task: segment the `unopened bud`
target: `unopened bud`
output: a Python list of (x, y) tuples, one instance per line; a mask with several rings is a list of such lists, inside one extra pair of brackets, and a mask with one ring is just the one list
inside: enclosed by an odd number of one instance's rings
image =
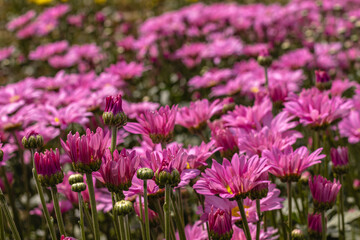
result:
[(42, 147), (44, 145), (44, 141), (42, 136), (34, 132), (31, 132), (27, 134), (22, 138), (22, 143), (25, 148), (30, 149), (34, 149)]
[(126, 200), (122, 200), (118, 202), (117, 202), (114, 207), (115, 213), (118, 215), (124, 216), (127, 215), (133, 211), (133, 206), (132, 202)]
[(82, 182), (83, 183), (79, 182), (77, 183), (75, 183), (71, 185), (71, 190), (74, 192), (81, 192), (86, 190), (86, 184)]
[(305, 238), (304, 234), (303, 233), (300, 229), (294, 229), (291, 233), (292, 239), (295, 240), (304, 240)]
[(68, 180), (70, 185), (72, 185), (78, 183), (82, 183), (84, 182), (83, 175), (81, 174), (72, 174), (69, 178)]
[(139, 179), (146, 180), (152, 179), (154, 176), (154, 171), (152, 169), (148, 168), (141, 168), (137, 170), (137, 176)]

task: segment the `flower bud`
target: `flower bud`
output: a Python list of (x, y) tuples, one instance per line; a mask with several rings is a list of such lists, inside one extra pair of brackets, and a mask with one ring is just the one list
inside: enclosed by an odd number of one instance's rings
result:
[(34, 131), (31, 131), (25, 135), (22, 139), (22, 143), (25, 148), (30, 149), (34, 149), (42, 147), (44, 144), (44, 142), (43, 137)]
[(292, 239), (295, 240), (305, 240), (305, 237), (303, 233), (300, 229), (294, 229), (291, 233)]
[(331, 83), (329, 75), (328, 76), (327, 72), (319, 70), (317, 70), (315, 71), (316, 81), (316, 87), (320, 90), (326, 90), (331, 88)]
[(109, 96), (106, 99), (106, 105), (105, 110), (102, 116), (103, 118), (104, 123), (109, 126), (113, 126), (120, 127), (125, 125), (127, 121), (127, 117), (123, 111), (122, 106), (122, 97), (120, 93), (117, 97)]
[(349, 169), (348, 164), (348, 151), (347, 147), (340, 147), (336, 148), (331, 148), (330, 154), (331, 156), (331, 160), (333, 164), (333, 170), (335, 174), (341, 175), (347, 173)]
[(308, 185), (308, 181), (311, 176), (311, 173), (307, 171), (303, 172), (300, 178), (299, 182), (305, 185)]
[(359, 191), (360, 191), (360, 180), (359, 179), (355, 179), (353, 182), (353, 186), (354, 190)]
[[(250, 191), (249, 195), (250, 199), (254, 200), (259, 199), (265, 198), (267, 196), (268, 192), (268, 183), (262, 183), (256, 186), (251, 190)], [(265, 173), (261, 174), (259, 178), (256, 180), (261, 181), (268, 181), (269, 179), (268, 174), (266, 171)]]
[(71, 185), (71, 190), (74, 192), (81, 192), (86, 190), (86, 184), (83, 182), (77, 182), (79, 183), (75, 183)]
[(263, 50), (259, 55), (257, 59), (257, 61), (259, 64), (260, 65), (267, 68), (268, 67), (272, 64), (272, 58), (269, 54), (267, 50)]
[(72, 174), (69, 178), (68, 180), (70, 185), (72, 185), (78, 183), (82, 183), (84, 182), (83, 175), (81, 174)]
[(209, 227), (211, 238), (211, 239), (216, 240), (230, 240), (232, 237), (233, 232), (232, 228), (231, 219), (231, 213), (225, 210), (219, 209), (214, 208), (214, 206), (212, 206), (208, 217), (209, 219)]
[(62, 182), (63, 182), (64, 175), (62, 169), (61, 171), (60, 162), (60, 154), (58, 149), (57, 148), (55, 152), (51, 149), (50, 150), (46, 150), (45, 153), (40, 153), (40, 154), (36, 152), (34, 155), (34, 162), (37, 172), (40, 183), (45, 187), (52, 187)]
[(122, 200), (118, 202), (117, 202), (114, 207), (115, 213), (118, 215), (124, 216), (127, 215), (133, 211), (133, 206), (132, 202), (126, 200)]
[(155, 181), (157, 185), (161, 188), (164, 188), (166, 184), (170, 183), (171, 175), (169, 172), (165, 171), (161, 171), (161, 172), (156, 174), (155, 177)]
[(172, 187), (176, 187), (180, 182), (181, 181), (180, 174), (178, 170), (174, 169), (171, 173), (170, 176), (171, 174), (170, 182), (168, 183), (170, 183)]
[(152, 169), (148, 168), (141, 168), (137, 170), (137, 178), (144, 180), (148, 180), (153, 178), (154, 176), (154, 171)]

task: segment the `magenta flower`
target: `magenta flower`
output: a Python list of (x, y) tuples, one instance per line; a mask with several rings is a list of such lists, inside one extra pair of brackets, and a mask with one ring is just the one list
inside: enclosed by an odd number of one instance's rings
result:
[(29, 55), (29, 59), (34, 60), (45, 60), (56, 54), (59, 54), (63, 52), (69, 47), (69, 43), (67, 41), (63, 40), (64, 41), (60, 41), (42, 45), (36, 48), (35, 50), (31, 51)]
[[(156, 212), (149, 208), (148, 207), (149, 221), (152, 222), (153, 222), (157, 220), (159, 216), (158, 215)], [(136, 214), (140, 219), (140, 207), (139, 198), (136, 198), (136, 200), (134, 204), (134, 209)], [(142, 196), (142, 216), (143, 216), (142, 220), (145, 224), (145, 217), (144, 219), (145, 213), (145, 211), (144, 200)]]
[(52, 149), (48, 150), (46, 150), (44, 154), (36, 152), (34, 155), (34, 161), (37, 173), (38, 173), (39, 179), (43, 186), (54, 186), (62, 182), (64, 177), (64, 175), (61, 169), (60, 164), (60, 154), (58, 149), (56, 147), (56, 153), (54, 153)]
[(314, 179), (310, 178), (309, 181), (309, 187), (313, 197), (315, 209), (321, 211), (330, 209), (335, 203), (337, 195), (341, 187), (340, 181), (336, 180), (335, 178), (333, 182), (332, 182), (323, 177), (319, 175), (318, 176), (314, 176)]
[(126, 63), (125, 61), (121, 61), (114, 64), (112, 65), (104, 71), (120, 76), (121, 79), (124, 80), (131, 80), (131, 79), (140, 77), (145, 70), (146, 70), (143, 65), (142, 63), (138, 63), (134, 62)]
[(338, 174), (342, 174), (346, 173), (348, 169), (347, 170), (349, 160), (348, 157), (348, 148), (346, 147), (340, 147), (340, 146), (337, 148), (331, 148), (330, 155), (331, 153), (331, 160), (333, 164), (334, 169), (333, 167), (334, 172)]
[[(128, 198), (131, 198), (135, 196), (142, 195), (144, 194), (143, 184), (143, 180), (137, 178), (136, 174), (134, 174), (130, 188), (126, 191), (124, 191), (124, 195)], [(159, 188), (159, 187), (154, 180), (147, 180), (147, 192), (148, 196), (154, 196), (163, 192), (163, 190)]]
[(211, 130), (211, 137), (212, 141), (214, 141), (216, 146), (220, 149), (221, 156), (227, 158), (231, 158), (235, 153), (239, 152), (237, 130), (231, 128), (225, 127), (223, 121), (219, 120), (217, 120), (209, 124), (209, 126)]
[(155, 144), (160, 143), (164, 143), (168, 142), (172, 139), (173, 131), (175, 123), (177, 110), (177, 106), (173, 106), (170, 110), (170, 106), (162, 107), (157, 111), (147, 111), (143, 114), (136, 118), (139, 123), (129, 123), (123, 128), (127, 131), (134, 134), (142, 134), (150, 137)]
[(350, 112), (349, 116), (348, 116), (341, 121), (338, 126), (339, 130), (340, 133), (342, 137), (347, 137), (349, 143), (356, 143), (360, 141), (360, 111), (356, 110), (354, 110)]
[(316, 83), (326, 83), (330, 81), (330, 78), (326, 71), (316, 70), (315, 73), (315, 77)]
[(195, 102), (191, 102), (189, 107), (184, 107), (178, 110), (176, 121), (175, 123), (183, 126), (191, 131), (201, 130), (206, 127), (206, 122), (214, 115), (221, 111), (223, 107), (219, 99), (215, 100), (211, 105), (207, 99), (202, 99), (204, 100), (199, 100)]
[(291, 114), (299, 118), (300, 123), (314, 127), (325, 127), (331, 124), (336, 120), (340, 119), (347, 116), (352, 105), (351, 101), (346, 101), (340, 97), (337, 96), (330, 98), (326, 92), (321, 92), (315, 88), (310, 89), (302, 91), (299, 96), (294, 94), (292, 94), (288, 97), (288, 101), (284, 103), (285, 109), (287, 111)]
[(258, 180), (262, 174), (270, 169), (265, 159), (260, 159), (256, 154), (250, 158), (244, 155), (235, 154), (232, 158), (231, 162), (224, 158), (222, 166), (215, 159), (213, 161), (211, 169), (206, 169), (204, 173), (202, 173), (201, 177), (193, 187), (199, 194), (208, 195), (218, 195), (223, 198), (245, 198), (253, 188), (260, 184), (270, 182)]
[(231, 212), (223, 210), (223, 209), (216, 208), (212, 206), (208, 217), (210, 234), (212, 235), (212, 239), (229, 239), (232, 235)]
[(103, 182), (110, 192), (120, 193), (125, 190), (128, 190), (131, 185), (131, 182), (135, 173), (138, 168), (140, 163), (140, 159), (135, 150), (131, 151), (124, 149), (119, 153), (116, 149), (112, 155), (110, 151), (111, 150), (107, 149), (103, 158), (103, 162), (97, 174), (93, 174), (102, 182)]
[(69, 135), (68, 133), (66, 144), (61, 138), (61, 144), (66, 153), (70, 158), (72, 160), (74, 169), (79, 172), (84, 173), (90, 173), (99, 170), (102, 162), (102, 158), (108, 145), (109, 139), (109, 132), (105, 136), (101, 128), (97, 128), (96, 132), (91, 132), (89, 128), (86, 131), (86, 135), (81, 136), (77, 131), (73, 136), (70, 131)]
[(10, 31), (12, 31), (21, 27), (30, 21), (36, 14), (37, 13), (33, 10), (29, 10), (31, 11), (28, 11), (24, 14), (10, 21), (6, 26), (6, 28)]
[(266, 150), (263, 153), (263, 155), (268, 161), (272, 166), (269, 172), (277, 177), (281, 180), (285, 182), (290, 181), (298, 181), (300, 178), (302, 173), (310, 167), (321, 162), (320, 159), (324, 159), (325, 155), (320, 153), (322, 150), (322, 148), (318, 149), (311, 154), (309, 154), (307, 147), (301, 147), (293, 151), (293, 147), (289, 146), (282, 151), (275, 147), (270, 150), (272, 151)]
[(8, 47), (2, 48), (0, 50), (0, 62), (10, 57), (13, 53), (15, 49), (13, 46)]
[(104, 112), (102, 118), (103, 116), (104, 123), (109, 126), (115, 126), (119, 127), (124, 125), (125, 123), (126, 125), (126, 119), (127, 119), (122, 108), (122, 96), (123, 95), (119, 94), (115, 97), (111, 96), (106, 97), (106, 104)]
[(321, 214), (320, 214), (314, 213), (316, 214), (309, 214), (308, 217), (308, 229), (309, 235), (315, 239), (317, 239), (321, 238), (322, 232), (322, 225)]
[(220, 147), (214, 148), (215, 143), (214, 139), (208, 143), (206, 143), (202, 142), (199, 146), (195, 146), (193, 147), (189, 146), (187, 150), (186, 150), (189, 156), (194, 156), (194, 158), (189, 158), (189, 160), (187, 164), (187, 168), (194, 169), (201, 169), (207, 166), (207, 159), (216, 152), (220, 150), (222, 148)]

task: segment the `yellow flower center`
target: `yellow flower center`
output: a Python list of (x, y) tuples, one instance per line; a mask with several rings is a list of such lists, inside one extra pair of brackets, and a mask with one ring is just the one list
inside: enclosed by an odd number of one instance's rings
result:
[(186, 165), (186, 169), (190, 169), (191, 168), (189, 163), (187, 161)]
[(54, 120), (57, 124), (58, 123), (60, 122), (60, 119), (57, 117), (55, 117)]
[(15, 95), (11, 97), (9, 98), (11, 99), (9, 99), (11, 103), (18, 101), (20, 98), (20, 96), (19, 95)]
[[(231, 212), (232, 216), (237, 217), (241, 217), (240, 211), (238, 206), (237, 206), (233, 208), (232, 207)], [(251, 207), (250, 206), (244, 205), (244, 208), (246, 216), (249, 217), (249, 211), (245, 210)]]
[(251, 88), (251, 92), (254, 93), (258, 93), (259, 92), (259, 88), (255, 86)]
[(233, 194), (233, 193), (229, 185), (226, 187), (226, 188), (228, 192), (228, 193)]

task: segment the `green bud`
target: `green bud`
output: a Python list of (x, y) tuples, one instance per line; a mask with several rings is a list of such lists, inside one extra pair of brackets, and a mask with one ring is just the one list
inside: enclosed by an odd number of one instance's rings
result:
[(172, 187), (176, 187), (180, 182), (181, 181), (180, 174), (178, 170), (174, 169), (171, 173), (170, 183)]
[(86, 190), (86, 184), (83, 182), (77, 182), (79, 183), (75, 183), (71, 185), (71, 190), (74, 192), (81, 192)]
[(76, 183), (82, 183), (84, 182), (83, 175), (81, 174), (72, 174), (69, 178), (68, 180), (70, 185), (72, 185)]
[(262, 55), (258, 56), (257, 61), (259, 64), (260, 65), (264, 67), (269, 67), (272, 63), (272, 57), (270, 56), (260, 56)]
[(170, 173), (166, 171), (163, 171), (155, 175), (155, 180), (156, 184), (161, 188), (164, 188), (166, 184), (170, 183), (171, 178), (171, 174)]
[(25, 148), (30, 149), (34, 149), (42, 147), (44, 145), (44, 141), (42, 136), (38, 134), (39, 135), (33, 135), (26, 138), (26, 136), (25, 135), (22, 139), (22, 143)]
[(105, 124), (105, 125), (110, 126), (122, 127), (122, 126), (126, 125), (127, 121), (127, 117), (125, 113), (123, 112), (121, 112), (115, 115), (111, 112), (104, 112), (102, 116), (103, 120)]
[(118, 215), (123, 216), (127, 215), (133, 211), (133, 206), (132, 202), (126, 200), (122, 200), (118, 202), (117, 202), (114, 207), (115, 213)]
[(295, 240), (305, 240), (305, 237), (303, 233), (300, 229), (294, 229), (291, 233), (292, 239)]
[(137, 177), (142, 180), (148, 180), (153, 178), (154, 176), (154, 171), (152, 169), (148, 168), (141, 168), (137, 170)]

